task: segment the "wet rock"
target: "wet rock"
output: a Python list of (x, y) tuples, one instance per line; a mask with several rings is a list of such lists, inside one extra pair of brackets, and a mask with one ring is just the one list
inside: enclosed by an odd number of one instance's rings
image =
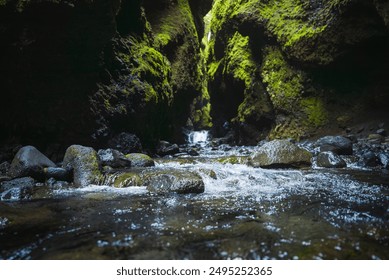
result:
[(326, 136), (324, 137), (319, 139), (316, 143), (316, 147), (319, 147), (320, 152), (324, 152), (329, 151), (333, 152), (339, 155), (352, 155), (353, 151), (352, 141), (349, 139), (345, 137), (341, 136)]
[(126, 173), (114, 174), (108, 174), (104, 180), (104, 184), (107, 185), (113, 186), (117, 188), (123, 188), (135, 186), (140, 186), (144, 185), (139, 174), (135, 172), (124, 172)]
[(124, 155), (124, 154), (117, 150), (113, 149), (108, 149), (102, 150), (102, 149), (98, 151), (98, 155), (100, 160), (100, 163), (104, 166), (109, 166), (115, 168), (122, 168), (131, 167), (131, 160)]
[(7, 174), (9, 170), (11, 165), (10, 164), (9, 162), (4, 162), (0, 164), (0, 175), (5, 175)]
[(34, 179), (30, 177), (24, 177), (22, 178), (18, 178), (13, 180), (2, 182), (0, 185), (0, 200), (5, 201), (20, 200), (29, 198), (33, 192), (33, 190), (35, 187), (36, 183)]
[(49, 167), (56, 167), (55, 163), (54, 163), (33, 146), (25, 146), (20, 149), (15, 156), (12, 162), (8, 174), (13, 178), (26, 177), (30, 176), (41, 181), (44, 177), (44, 168)]
[(378, 130), (377, 129), (376, 134), (378, 134), (385, 137), (386, 135), (387, 134), (385, 129), (382, 128)]
[(346, 163), (341, 157), (336, 154), (332, 152), (321, 152), (323, 153), (319, 153), (316, 160), (316, 163), (318, 167), (333, 168), (342, 168), (346, 167)]
[(124, 132), (121, 133), (117, 135), (108, 142), (108, 147), (114, 149), (115, 149), (123, 153), (123, 154), (127, 154), (136, 152), (140, 152), (142, 151), (142, 147), (141, 142), (137, 136), (133, 134)]
[(176, 170), (155, 170), (148, 172), (143, 172), (141, 175), (142, 181), (142, 185), (146, 185), (148, 190), (153, 193), (163, 194), (166, 193), (177, 193), (181, 194), (196, 193), (200, 193), (204, 192), (205, 187), (202, 178), (196, 173), (188, 171)]
[(52, 178), (56, 180), (69, 182), (73, 181), (73, 173), (71, 169), (67, 169), (58, 167), (49, 167), (44, 169), (44, 173), (46, 178)]
[(157, 154), (161, 156), (172, 155), (179, 153), (179, 146), (176, 144), (172, 144), (166, 141), (160, 141), (157, 150)]
[(228, 156), (230, 157), (225, 157), (219, 158), (218, 157), (217, 162), (224, 164), (246, 164), (248, 159), (247, 158), (246, 156)]
[(380, 144), (380, 143), (384, 142), (385, 139), (384, 136), (383, 136), (379, 134), (373, 133), (375, 134), (370, 134), (368, 137), (369, 142), (372, 143)]
[(194, 148), (192, 148), (188, 150), (187, 153), (191, 156), (199, 156), (199, 152)]
[(255, 167), (272, 168), (277, 168), (294, 167), (307, 166), (311, 165), (312, 154), (306, 150), (286, 140), (275, 140), (265, 144), (259, 148), (257, 152), (256, 152), (251, 156), (249, 164)]
[(363, 153), (361, 157), (362, 165), (368, 167), (376, 167), (380, 165), (381, 163), (380, 159), (378, 158), (374, 152), (370, 151)]
[(72, 145), (67, 149), (64, 157), (63, 166), (66, 169), (72, 169), (73, 173), (74, 183), (75, 187), (84, 187), (99, 181), (101, 177), (98, 154), (93, 148), (76, 145)]
[(131, 160), (133, 168), (134, 167), (150, 167), (155, 166), (154, 160), (152, 158), (145, 154), (137, 153), (132, 153), (125, 156), (127, 159)]
[(389, 154), (387, 153), (380, 153), (378, 156), (379, 159), (383, 167), (383, 168), (388, 169), (389, 169)]

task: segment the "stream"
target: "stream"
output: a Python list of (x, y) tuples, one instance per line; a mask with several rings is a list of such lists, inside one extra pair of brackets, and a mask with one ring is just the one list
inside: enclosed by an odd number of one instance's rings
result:
[(203, 179), (206, 191), (201, 194), (172, 194), (158, 195), (149, 193), (144, 187), (114, 188), (110, 186), (90, 186), (82, 189), (64, 188), (53, 189), (43, 198), (18, 201), (0, 201), (0, 259), (389, 259), (389, 172), (381, 170), (369, 170), (352, 166), (342, 169), (268, 169), (254, 168), (244, 164), (223, 162), (223, 158), (244, 158), (251, 154), (257, 147), (230, 147), (225, 145), (217, 148), (210, 146), (205, 132), (191, 136), (189, 145), (198, 149), (199, 156), (183, 156), (156, 160), (156, 169), (175, 169), (196, 171)]

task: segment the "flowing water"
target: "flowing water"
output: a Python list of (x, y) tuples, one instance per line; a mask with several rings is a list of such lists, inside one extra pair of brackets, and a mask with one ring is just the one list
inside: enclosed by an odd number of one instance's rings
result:
[(180, 195), (176, 194), (162, 195), (150, 194), (145, 187), (133, 187), (118, 189), (108, 186), (93, 186), (77, 190), (64, 187), (52, 188), (43, 198), (20, 201), (0, 201), (0, 258), (7, 259), (389, 259), (389, 174), (385, 172), (350, 168), (339, 170), (318, 169), (296, 170), (268, 170), (223, 162), (227, 157), (244, 158), (254, 151), (255, 147), (242, 147), (234, 148), (223, 146), (216, 149), (204, 144), (209, 137), (204, 134), (191, 137), (191, 143), (200, 149), (200, 156), (159, 160), (156, 169), (170, 168), (195, 171), (200, 174), (205, 184), (204, 194)]

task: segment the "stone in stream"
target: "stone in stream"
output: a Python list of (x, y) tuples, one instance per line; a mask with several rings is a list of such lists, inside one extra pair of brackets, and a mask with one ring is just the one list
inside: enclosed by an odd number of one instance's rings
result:
[(176, 154), (180, 152), (179, 146), (176, 144), (172, 144), (166, 141), (160, 141), (157, 150), (157, 154), (161, 156), (172, 155)]
[(345, 137), (341, 136), (326, 136), (317, 140), (316, 145), (318, 147), (319, 147), (320, 152), (324, 152), (329, 151), (336, 153), (334, 154), (343, 155), (352, 155), (353, 151), (352, 141), (349, 139)]
[(366, 151), (368, 152), (363, 153), (361, 157), (362, 164), (367, 167), (376, 167), (380, 165), (381, 165), (381, 161), (380, 161), (379, 157), (377, 157), (375, 153), (371, 151)]
[(90, 147), (86, 147), (79, 145), (71, 145), (66, 151), (63, 162), (63, 168), (68, 169), (72, 169), (73, 173), (74, 183), (75, 187), (84, 187), (97, 182), (101, 179), (101, 175), (98, 154), (94, 149)]
[(189, 171), (177, 170), (171, 169), (166, 170), (146, 170), (141, 173), (142, 185), (145, 185), (150, 192), (159, 194), (170, 193), (188, 194), (189, 193), (203, 193), (205, 188), (204, 183), (202, 179), (197, 173)]
[(124, 154), (117, 150), (113, 149), (107, 149), (103, 150), (101, 148), (98, 152), (99, 160), (100, 158), (100, 163), (104, 166), (109, 166), (113, 168), (127, 168), (131, 167), (131, 160), (124, 155)]
[(383, 167), (383, 168), (388, 169), (389, 169), (389, 153), (380, 153), (378, 156), (379, 159)]
[(310, 166), (311, 164), (312, 154), (308, 151), (286, 140), (274, 140), (266, 143), (262, 146), (251, 156), (249, 160), (249, 164), (255, 167), (270, 168), (284, 168), (293, 167)]
[(328, 151), (329, 152), (322, 152), (318, 154), (316, 161), (316, 163), (318, 167), (331, 168), (342, 168), (346, 167), (347, 164), (346, 163), (340, 156), (332, 152)]
[(49, 179), (52, 178), (59, 181), (64, 181), (69, 182), (73, 181), (73, 173), (71, 169), (67, 169), (58, 167), (46, 167), (48, 168), (44, 168), (44, 171), (45, 177)]
[(27, 177), (29, 176), (39, 180), (43, 180), (44, 176), (44, 168), (51, 167), (56, 167), (55, 163), (54, 163), (33, 146), (25, 146), (20, 149), (15, 156), (12, 162), (9, 170), (8, 175), (13, 178)]
[(147, 155), (139, 153), (130, 153), (132, 154), (127, 154), (125, 157), (131, 161), (133, 167), (150, 167), (155, 166), (154, 160), (150, 157)]
[(22, 177), (24, 178), (19, 178), (8, 181), (2, 182), (0, 185), (0, 200), (4, 201), (15, 200), (19, 200), (27, 198), (33, 193), (33, 189), (35, 188), (36, 184), (35, 180), (33, 178), (29, 177)]

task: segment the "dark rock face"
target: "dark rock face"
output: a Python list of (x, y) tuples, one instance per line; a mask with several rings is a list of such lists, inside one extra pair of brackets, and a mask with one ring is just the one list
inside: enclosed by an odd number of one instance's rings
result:
[(294, 144), (286, 140), (275, 140), (265, 144), (259, 148), (255, 154), (251, 156), (250, 160), (250, 164), (255, 167), (270, 168), (282, 168), (293, 167), (310, 166), (311, 164), (312, 154), (306, 150), (301, 148)]
[(316, 142), (316, 146), (319, 147), (321, 153), (322, 152), (330, 151), (340, 155), (352, 155), (353, 151), (352, 141), (347, 138), (340, 136), (326, 136), (322, 138), (321, 138)]
[[(212, 129), (214, 136), (219, 138), (231, 133), (236, 144), (254, 144), (263, 139), (304, 138), (316, 134), (324, 126), (339, 121), (343, 126), (344, 115), (356, 116), (360, 113), (352, 110), (357, 104), (361, 106), (364, 113), (377, 109), (385, 113), (389, 97), (386, 93), (389, 86), (389, 27), (389, 7), (386, 0), (365, 0), (294, 1), (286, 0), (253, 1), (169, 0), (103, 0), (57, 1), (51, 0), (31, 1), (7, 0), (0, 3), (0, 59), (2, 66), (0, 73), (0, 89), (7, 102), (0, 102), (0, 119), (13, 119), (0, 124), (1, 135), (0, 142), (25, 143), (42, 146), (55, 142), (64, 148), (75, 142), (93, 146), (105, 147), (108, 140), (124, 130), (138, 135), (146, 149), (154, 146), (161, 138), (178, 143), (184, 139), (180, 129), (188, 123), (195, 129)], [(231, 124), (227, 132), (223, 127), (226, 122)], [(0, 162), (9, 159), (0, 155)]]
[(55, 1), (51, 0), (35, 1), (24, 1), (10, 0), (0, 6), (0, 58), (2, 65), (0, 72), (0, 92), (7, 93), (7, 102), (1, 102), (0, 109), (0, 117), (12, 119), (12, 122), (1, 122), (2, 138), (19, 137), (23, 142), (40, 144), (44, 145), (56, 141), (64, 143), (81, 140), (88, 140), (94, 126), (94, 121), (89, 109), (89, 95), (95, 91), (101, 69), (99, 61), (104, 47), (116, 33), (115, 18), (120, 2), (119, 0), (75, 1)]
[(13, 160), (10, 167), (8, 174), (13, 178), (30, 176), (41, 180), (44, 172), (44, 168), (49, 167), (56, 167), (56, 165), (49, 159), (34, 147), (32, 146), (25, 146), (18, 151)]
[(100, 150), (99, 149), (98, 154), (100, 161), (100, 163), (104, 166), (109, 166), (113, 168), (122, 168), (131, 167), (131, 160), (127, 158), (124, 154), (116, 150), (112, 149), (108, 149), (104, 150)]
[(119, 150), (121, 152), (125, 154), (136, 152), (140, 152), (142, 151), (142, 147), (141, 143), (139, 139), (136, 135), (130, 133), (122, 132), (114, 137), (108, 142), (108, 146), (113, 149)]
[(318, 167), (331, 168), (341, 168), (346, 167), (346, 163), (341, 157), (334, 153), (330, 151), (325, 151), (327, 152), (322, 152), (318, 154), (316, 161), (316, 163)]
[(66, 169), (73, 169), (74, 187), (84, 187), (97, 182), (101, 179), (101, 175), (99, 162), (99, 158), (96, 151), (92, 148), (78, 145), (71, 145), (66, 151), (63, 162), (63, 167)]

